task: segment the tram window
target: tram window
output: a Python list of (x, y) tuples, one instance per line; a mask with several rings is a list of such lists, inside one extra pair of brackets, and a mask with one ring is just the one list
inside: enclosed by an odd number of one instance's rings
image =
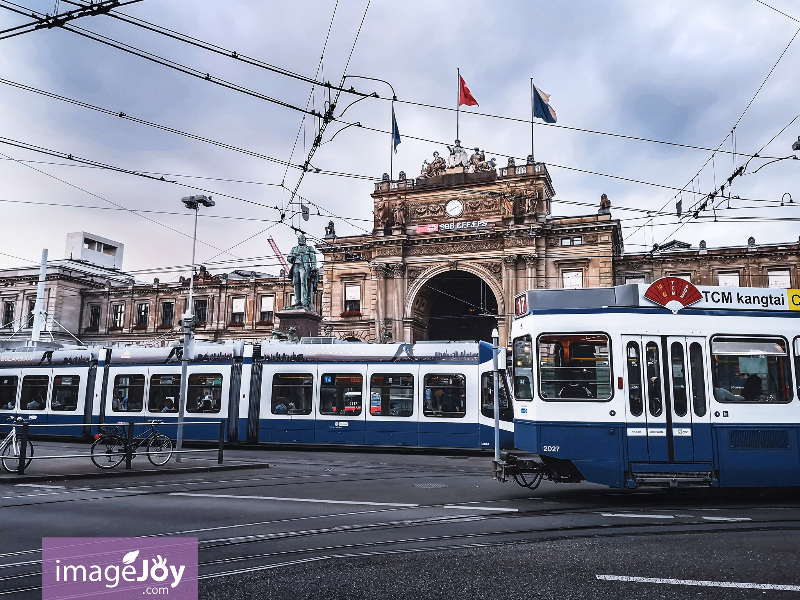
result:
[(656, 417), (660, 416), (663, 411), (663, 405), (661, 385), (661, 373), (658, 344), (651, 342), (646, 345), (645, 351), (646, 365), (646, 372), (648, 392), (648, 406), (650, 415)]
[(539, 337), (539, 357), (540, 395), (544, 399), (592, 400), (609, 400), (612, 395), (609, 343), (608, 337), (603, 334), (546, 334)]
[(689, 353), (690, 373), (690, 377), (692, 385), (692, 402), (695, 415), (701, 417), (705, 415), (707, 410), (703, 356), (702, 346), (697, 342), (693, 342), (690, 346)]
[(714, 337), (711, 342), (713, 383), (715, 398), (721, 402), (764, 402), (775, 403), (791, 401), (792, 397), (789, 355), (786, 340), (778, 338)]
[(643, 404), (641, 378), (641, 372), (640, 349), (639, 344), (635, 342), (629, 342), (626, 349), (627, 361), (628, 387), (629, 401), (631, 415), (637, 417), (642, 415), (643, 409)]
[(274, 374), (272, 384), (271, 409), (272, 414), (307, 415), (311, 414), (312, 407), (313, 375), (309, 373), (283, 373), (285, 374)]
[(156, 374), (151, 376), (150, 383), (150, 388), (148, 400), (148, 412), (156, 412), (173, 413), (178, 412), (180, 396), (181, 376), (178, 374)]
[[(493, 372), (482, 373), (481, 380), (481, 411), (484, 417), (494, 418), (494, 391)], [(499, 377), (500, 415), (500, 420), (507, 422), (513, 422), (513, 407), (510, 401), (510, 396), (504, 372), (500, 370)]]
[(413, 415), (414, 392), (414, 379), (411, 374), (372, 374), (370, 381), (370, 414), (377, 416), (390, 416), (409, 417)]
[(423, 415), (427, 417), (446, 418), (463, 418), (466, 413), (466, 377), (462, 374), (429, 374), (424, 377), (424, 390)]
[(798, 395), (800, 398), (800, 337), (796, 337), (794, 341), (795, 372), (796, 379), (798, 388)]
[(323, 374), (321, 378), (320, 391), (320, 404), (319, 413), (325, 415), (357, 416), (362, 414), (362, 400), (363, 376), (359, 374)]
[(531, 336), (523, 336), (514, 340), (513, 345), (513, 363), (514, 389), (515, 397), (520, 400), (532, 400), (533, 357), (532, 356), (532, 341)]
[(44, 410), (46, 406), (46, 402), (49, 384), (49, 376), (25, 376), (23, 378), (20, 402), (20, 408), (24, 410)]
[(118, 412), (140, 412), (143, 408), (143, 404), (145, 381), (145, 375), (133, 374), (135, 375), (116, 375), (112, 397), (112, 410)]
[(14, 376), (4, 376), (0, 378), (0, 410), (13, 410), (16, 405), (16, 397), (18, 382), (18, 377)]
[(75, 375), (57, 376), (54, 378), (53, 393), (51, 403), (51, 409), (54, 411), (76, 411), (78, 403), (80, 377)]
[(221, 374), (191, 374), (188, 378), (186, 406), (186, 411), (190, 413), (220, 413), (222, 394), (222, 384), (223, 378)]
[(673, 399), (675, 414), (682, 417), (686, 415), (688, 411), (688, 401), (686, 391), (685, 360), (683, 346), (680, 342), (673, 342), (671, 345), (671, 357), (672, 379)]

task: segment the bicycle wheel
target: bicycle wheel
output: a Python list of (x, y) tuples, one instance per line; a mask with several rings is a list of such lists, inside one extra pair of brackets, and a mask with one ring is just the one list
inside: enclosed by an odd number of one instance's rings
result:
[[(16, 472), (19, 465), (20, 440), (18, 438), (13, 444), (9, 442), (2, 451), (2, 464), (5, 469), (10, 472)], [(31, 462), (34, 450), (33, 446), (30, 440), (27, 440), (27, 446), (25, 468), (27, 469)]]
[(169, 461), (172, 454), (173, 447), (172, 440), (166, 435), (162, 433), (157, 433), (148, 440), (148, 458), (153, 465), (157, 466), (161, 466), (165, 464)]
[(115, 467), (121, 463), (125, 458), (125, 444), (124, 440), (116, 436), (103, 436), (95, 441), (91, 447), (91, 461), (98, 467), (102, 469), (110, 469)]

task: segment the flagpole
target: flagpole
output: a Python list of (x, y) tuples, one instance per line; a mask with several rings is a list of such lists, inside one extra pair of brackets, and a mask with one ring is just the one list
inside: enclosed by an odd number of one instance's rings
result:
[(457, 68), (457, 88), (458, 92), (457, 99), (457, 123), (456, 140), (460, 139), (459, 136), (459, 119), (461, 91), (461, 87), (460, 80), (461, 82), (460, 73), (460, 68)]
[(531, 86), (531, 160), (535, 165), (534, 140), (534, 115), (535, 111), (534, 102), (534, 86), (533, 79), (531, 76), (530, 80)]
[(390, 181), (393, 180), (393, 157), (395, 146), (395, 126), (394, 103), (394, 99), (392, 99), (391, 106), (390, 141)]

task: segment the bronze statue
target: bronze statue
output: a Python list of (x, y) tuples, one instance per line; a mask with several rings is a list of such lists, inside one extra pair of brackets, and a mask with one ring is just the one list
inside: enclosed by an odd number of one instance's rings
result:
[(291, 308), (302, 308), (313, 312), (315, 310), (314, 299), (317, 289), (319, 274), (316, 264), (316, 256), (313, 247), (307, 246), (305, 236), (301, 233), (298, 237), (298, 245), (293, 248), (287, 258), (291, 265), (289, 273), (294, 285), (295, 301)]

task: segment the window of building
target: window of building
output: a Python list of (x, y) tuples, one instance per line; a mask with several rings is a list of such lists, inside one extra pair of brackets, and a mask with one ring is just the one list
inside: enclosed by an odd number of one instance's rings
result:
[(187, 388), (186, 411), (189, 413), (219, 413), (221, 409), (222, 391), (222, 386), (223, 378), (221, 374), (196, 374), (189, 375)]
[(561, 246), (567, 246), (571, 245), (571, 238), (561, 238), (560, 242), (561, 244)]
[(766, 403), (789, 402), (792, 398), (788, 350), (786, 340), (779, 338), (723, 337), (717, 336), (711, 339), (712, 368), (714, 395), (719, 402), (751, 402)]
[(647, 283), (645, 276), (641, 275), (637, 275), (633, 276), (627, 276), (625, 279), (625, 284), (632, 284)]
[(718, 285), (724, 287), (739, 287), (739, 271), (734, 271), (730, 272), (718, 272)]
[(582, 238), (580, 237), (573, 237), (572, 240), (572, 244), (570, 245), (581, 245), (582, 243)]
[(515, 399), (524, 400), (532, 400), (532, 384), (533, 378), (532, 369), (533, 365), (531, 336), (523, 336), (514, 340), (513, 345), (513, 368), (514, 390)]
[(780, 288), (784, 289), (791, 288), (791, 283), (790, 270), (785, 269), (768, 270), (768, 288)]
[(140, 328), (145, 328), (148, 326), (149, 316), (149, 303), (137, 303), (136, 322), (136, 326)]
[(271, 414), (307, 415), (311, 414), (312, 406), (313, 382), (313, 375), (308, 373), (273, 374), (271, 404)]
[(631, 415), (635, 417), (641, 416), (643, 412), (643, 401), (641, 379), (641, 371), (640, 348), (638, 343), (630, 341), (627, 345), (626, 353), (629, 406)]
[(349, 285), (345, 285), (344, 310), (347, 313), (360, 313), (361, 293), (361, 286), (358, 284), (353, 284)]
[(37, 375), (35, 376), (27, 376), (23, 377), (20, 400), (20, 408), (24, 410), (45, 410), (49, 384), (49, 376), (43, 375)]
[(36, 302), (35, 298), (33, 298), (28, 300), (28, 307), (27, 322), (26, 327), (30, 328), (33, 327), (34, 322), (35, 308)]
[(683, 272), (681, 273), (675, 273), (670, 276), (674, 277), (686, 280), (686, 281), (690, 282), (693, 280), (691, 279), (692, 273)]
[(260, 322), (265, 323), (272, 324), (274, 320), (275, 296), (273, 295), (265, 295), (261, 297), (260, 310)]
[(577, 236), (575, 237), (561, 238), (560, 241), (561, 246), (567, 246), (582, 245), (582, 237)]
[(145, 376), (138, 374), (131, 374), (129, 375), (119, 375), (115, 377), (112, 395), (112, 411), (119, 412), (140, 412), (143, 410), (144, 400)]
[(194, 301), (194, 310), (195, 322), (198, 324), (206, 324), (208, 321), (208, 300), (204, 298), (195, 298)]
[(12, 301), (5, 301), (3, 304), (3, 317), (2, 328), (12, 328), (14, 324), (15, 318), (14, 316), (15, 312), (15, 303)]
[(540, 394), (543, 399), (596, 400), (609, 400), (612, 395), (609, 343), (608, 337), (603, 334), (546, 334), (540, 336), (538, 345), (539, 359)]
[(327, 415), (357, 416), (362, 414), (362, 400), (363, 376), (359, 374), (323, 374), (321, 378), (320, 393), (320, 414)]
[(13, 410), (16, 405), (16, 397), (18, 382), (18, 376), (4, 376), (0, 378), (0, 410)]
[(101, 314), (101, 309), (100, 305), (94, 304), (89, 306), (89, 324), (88, 329), (95, 331), (99, 330)]
[[(494, 390), (493, 373), (489, 372), (481, 374), (481, 411), (484, 417), (494, 418)], [(499, 374), (498, 388), (500, 399), (500, 421), (513, 422), (513, 406), (510, 400), (511, 396), (509, 392), (506, 379), (502, 370)]]
[(161, 307), (161, 326), (172, 326), (174, 323), (175, 309), (175, 305), (174, 301), (163, 301)]
[(80, 377), (76, 375), (65, 375), (63, 376), (56, 376), (54, 379), (51, 407), (52, 411), (76, 411), (78, 406)]
[(424, 377), (424, 393), (423, 414), (428, 417), (455, 418), (463, 418), (466, 413), (466, 377), (462, 374), (429, 374)]
[(370, 414), (377, 416), (411, 417), (413, 413), (414, 395), (414, 377), (410, 374), (390, 373), (392, 374), (372, 374), (370, 382)]
[(233, 298), (232, 303), (231, 322), (233, 323), (244, 324), (245, 308), (245, 298)]
[(112, 306), (112, 327), (120, 329), (124, 326), (124, 310), (125, 308), (123, 304), (116, 304)]
[(162, 375), (156, 374), (151, 376), (150, 383), (150, 388), (148, 400), (148, 412), (159, 412), (174, 413), (178, 412), (180, 396), (180, 374), (176, 374)]
[(578, 289), (583, 288), (583, 271), (581, 270), (562, 271), (562, 287), (566, 289)]

